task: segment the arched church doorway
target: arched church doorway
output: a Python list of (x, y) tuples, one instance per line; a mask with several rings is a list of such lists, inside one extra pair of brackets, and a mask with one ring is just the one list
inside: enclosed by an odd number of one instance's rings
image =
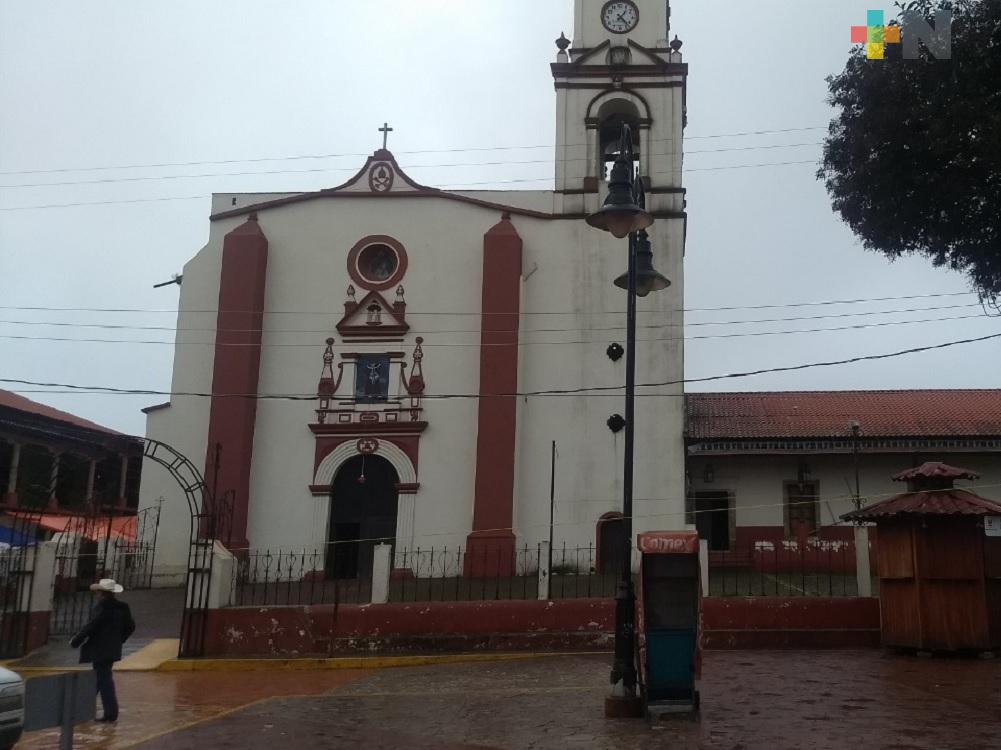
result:
[(598, 523), (598, 561), (599, 572), (603, 575), (618, 575), (624, 567), (624, 558), (626, 546), (625, 530), (625, 522), (620, 513), (610, 513), (602, 517)]
[(330, 521), (328, 533), (327, 577), (338, 579), (367, 578), (371, 572), (375, 545), (381, 544), (395, 545), (398, 507), (398, 475), (392, 464), (384, 458), (374, 455), (359, 455), (351, 458), (339, 468), (332, 486)]

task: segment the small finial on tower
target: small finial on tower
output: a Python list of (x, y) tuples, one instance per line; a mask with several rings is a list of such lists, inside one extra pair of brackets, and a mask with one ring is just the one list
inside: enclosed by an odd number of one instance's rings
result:
[(569, 55), (567, 51), (571, 45), (571, 41), (561, 31), (561, 36), (555, 43), (559, 50), (557, 57), (557, 62), (562, 63), (569, 62)]
[(676, 34), (670, 44), (671, 49), (675, 52), (680, 52), (683, 45), (683, 43)]

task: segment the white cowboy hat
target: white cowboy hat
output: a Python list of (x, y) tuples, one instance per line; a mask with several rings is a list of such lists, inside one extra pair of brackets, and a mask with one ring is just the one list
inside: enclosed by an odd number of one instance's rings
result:
[(90, 586), (90, 590), (95, 592), (100, 591), (118, 594), (124, 591), (123, 587), (112, 579), (102, 579), (97, 583), (95, 583)]

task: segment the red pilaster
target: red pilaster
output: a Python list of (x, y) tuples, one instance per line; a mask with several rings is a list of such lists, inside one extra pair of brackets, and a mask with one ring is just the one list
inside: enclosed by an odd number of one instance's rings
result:
[[(205, 472), (205, 479), (210, 488), (216, 487), (219, 494), (233, 490), (235, 494), (229, 547), (246, 548), (251, 468), (257, 404), (257, 399), (240, 397), (258, 393), (267, 264), (268, 242), (258, 223), (256, 214), (252, 214), (248, 221), (228, 234), (224, 240), (220, 281), (213, 381)], [(216, 445), (221, 445), (219, 467), (216, 466)]]
[(516, 420), (518, 373), (518, 341), (523, 242), (507, 214), (484, 237), (479, 405), (473, 529), (467, 540), (465, 572), (471, 576), (507, 575), (513, 570), (515, 540), (512, 529), (515, 474)]

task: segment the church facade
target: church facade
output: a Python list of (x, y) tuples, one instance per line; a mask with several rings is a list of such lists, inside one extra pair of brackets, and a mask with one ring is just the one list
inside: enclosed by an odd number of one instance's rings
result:
[[(551, 71), (558, 99), (554, 191), (446, 191), (418, 184), (402, 170), (385, 142), (345, 184), (316, 193), (214, 195), (208, 243), (183, 268), (171, 402), (147, 410), (147, 436), (168, 443), (203, 467), (208, 488), (232, 499), (231, 549), (326, 550), (324, 568), (331, 576), (359, 574), (370, 559), (370, 541), (389, 542), (399, 551), (433, 547), (466, 550), (466, 573), (476, 574), (478, 558), (505, 569), (514, 549), (550, 539), (551, 446), (556, 443), (556, 498), (551, 526), (555, 545), (600, 545), (602, 529), (610, 529), (622, 502), (623, 434), (609, 417), (622, 412), (624, 362), (609, 345), (625, 343), (625, 293), (612, 282), (626, 270), (626, 241), (589, 227), (584, 218), (601, 207), (623, 124), (631, 125), (637, 165), (646, 189), (655, 267), (672, 281), (671, 288), (638, 301), (635, 530), (680, 528), (685, 522), (683, 363), (683, 265), (686, 223), (682, 169), (687, 67), (668, 40), (669, 12), (665, 0), (575, 0), (574, 38), (560, 37)], [(161, 569), (180, 573), (186, 567), (190, 517), (182, 496), (166, 473), (149, 466), (142, 475), (142, 504), (165, 498), (158, 557)]]

